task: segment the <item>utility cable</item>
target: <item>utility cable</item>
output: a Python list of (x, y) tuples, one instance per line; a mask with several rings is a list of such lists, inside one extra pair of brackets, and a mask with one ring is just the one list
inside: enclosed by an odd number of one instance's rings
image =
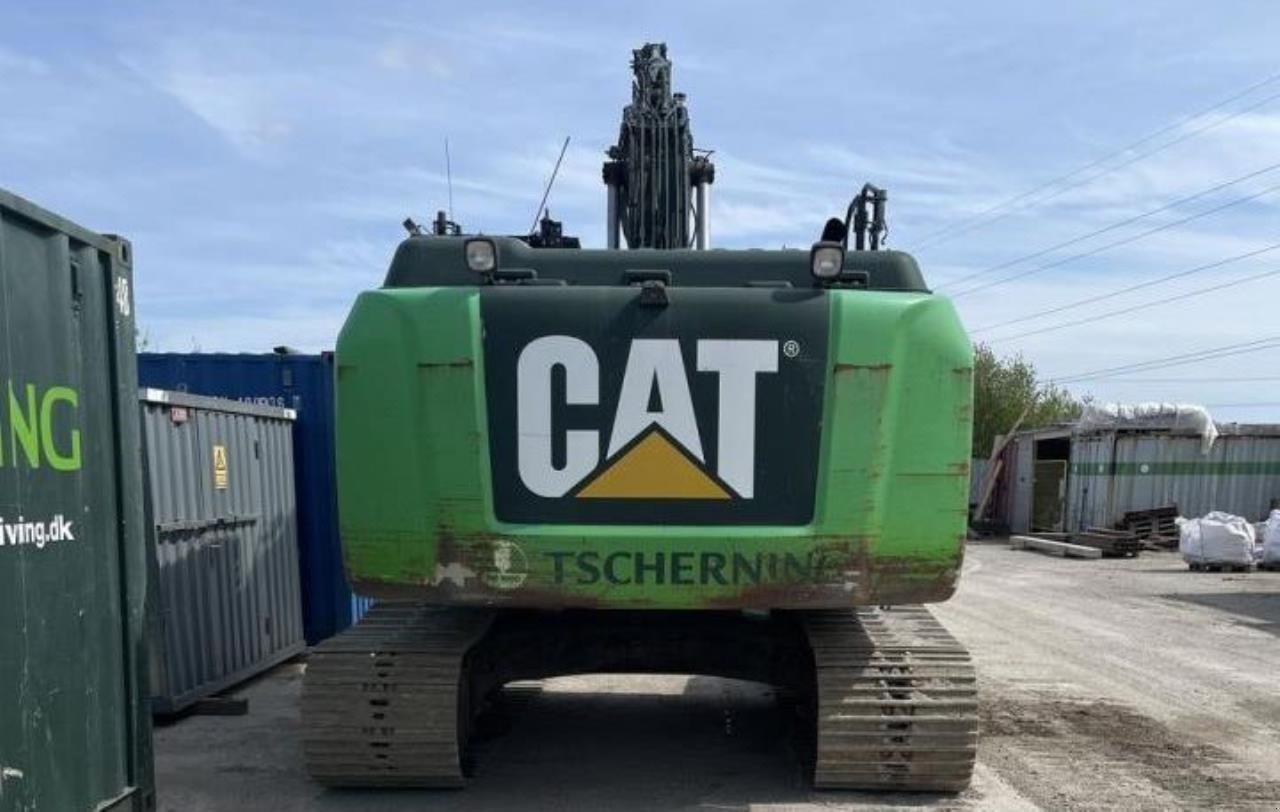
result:
[(1081, 299), (1062, 305), (1035, 312), (1025, 316), (975, 328), (970, 333), (980, 333), (1032, 320), (1112, 298), (1220, 267), (1280, 249), (1280, 241), (1254, 250), (1172, 273), (1115, 290)]
[(1110, 382), (1117, 383), (1166, 384), (1197, 383), (1247, 383), (1280, 382), (1280, 376), (1260, 376), (1258, 377), (1189, 377), (1167, 378), (1110, 378)]
[[(1280, 79), (1280, 72), (1270, 76), (1189, 116), (1185, 116), (1139, 139), (1084, 165), (992, 206), (951, 225), (942, 227), (923, 236), (916, 247), (921, 248), (947, 241), (960, 234), (1007, 216), (1011, 211), (986, 221), (982, 219), (1027, 199), (1040, 192), (1104, 164), (1114, 158), (1133, 150), (1250, 94), (1255, 91)], [(1084, 181), (1061, 190), (1066, 191), (1120, 169), (1228, 121), (1280, 97), (1278, 93), (1263, 100), (1152, 150), (1140, 154), (1129, 161), (1090, 176)], [(1048, 198), (1031, 203), (1037, 206)]]
[(1192, 201), (1270, 172), (1280, 167), (1280, 161), (1232, 180), (1221, 183), (1188, 196), (1183, 197), (1137, 215), (1132, 216), (1035, 252), (995, 265), (987, 267), (957, 279), (945, 281), (938, 287), (943, 288), (964, 283), (971, 280), (1045, 255), (1125, 226)]
[(1076, 320), (1048, 326), (990, 340), (991, 343), (1013, 340), (1082, 325), (1130, 313), (1168, 303), (1196, 297), (1211, 292), (1252, 282), (1264, 278), (1280, 275), (1280, 268), (1202, 288), (1192, 291), (1115, 310)]
[(1280, 347), (1280, 334), (1263, 338), (1194, 352), (1154, 359), (1079, 373), (1046, 379), (1043, 383), (1060, 384), (1111, 377), (1119, 374), (1165, 368)]
[(1254, 193), (1152, 228), (1080, 253), (1067, 256), (1039, 266), (951, 294), (950, 298), (954, 299), (1020, 279), (1081, 259), (1097, 255), (1113, 248), (1132, 243), (1147, 237), (1253, 200), (1257, 199), (1280, 189), (1280, 184), (1275, 184)]

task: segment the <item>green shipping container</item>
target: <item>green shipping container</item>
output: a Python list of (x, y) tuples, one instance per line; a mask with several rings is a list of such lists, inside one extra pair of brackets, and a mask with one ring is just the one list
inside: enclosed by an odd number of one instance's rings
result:
[(0, 189), (0, 489), (0, 810), (120, 810), (153, 808), (150, 725), (146, 706), (144, 624), (147, 571), (137, 402), (130, 244), (122, 239), (95, 234)]

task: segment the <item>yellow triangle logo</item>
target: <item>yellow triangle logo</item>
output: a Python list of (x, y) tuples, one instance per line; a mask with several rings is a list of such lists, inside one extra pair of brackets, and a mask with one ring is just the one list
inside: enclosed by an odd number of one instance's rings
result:
[(611, 461), (576, 494), (577, 498), (600, 499), (703, 499), (728, 500), (734, 498), (730, 491), (714, 479), (672, 441), (668, 435), (652, 425), (638, 440)]

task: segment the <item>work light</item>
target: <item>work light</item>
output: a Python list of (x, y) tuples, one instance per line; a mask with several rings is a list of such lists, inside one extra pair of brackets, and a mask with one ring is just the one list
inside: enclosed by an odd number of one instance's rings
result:
[(831, 280), (836, 278), (843, 268), (844, 250), (840, 242), (830, 241), (819, 241), (812, 246), (810, 254), (810, 264), (812, 276), (820, 280)]
[(466, 265), (471, 271), (482, 274), (491, 274), (497, 269), (497, 258), (496, 245), (492, 240), (485, 238), (470, 239), (465, 243), (464, 250)]

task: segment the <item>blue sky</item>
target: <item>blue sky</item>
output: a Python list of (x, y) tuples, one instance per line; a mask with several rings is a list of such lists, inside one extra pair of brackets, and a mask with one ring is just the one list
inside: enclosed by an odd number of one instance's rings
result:
[[(455, 216), (470, 229), (509, 232), (526, 229), (562, 138), (573, 137), (550, 210), (589, 245), (601, 244), (604, 196), (598, 168), (629, 96), (629, 50), (650, 39), (669, 43), (676, 88), (688, 93), (696, 143), (717, 150), (713, 236), (720, 247), (807, 246), (865, 179), (890, 188), (890, 245), (917, 253), (930, 281), (947, 292), (947, 283), (1280, 162), (1280, 101), (1280, 80), (1206, 118), (1183, 122), (1156, 142), (1186, 140), (1060, 196), (939, 242), (926, 237), (1280, 72), (1280, 5), (1271, 2), (1030, 3), (674, 3), (618, 4), (244, 3), (22, 3), (0, 0), (0, 185), (95, 229), (128, 235), (135, 243), (138, 313), (154, 349), (260, 351), (281, 343), (312, 350), (330, 347), (354, 294), (379, 283), (407, 214), (424, 221), (447, 202), (442, 141), (452, 146)], [(975, 329), (1280, 242), (1280, 191), (956, 300), (966, 323)], [(1047, 376), (1058, 376), (1280, 334), (1280, 275), (1108, 320), (995, 343), (999, 352), (1023, 352)], [(1210, 404), (1220, 419), (1280, 422), (1280, 406), (1228, 406), (1280, 402), (1280, 350), (1075, 385), (1103, 400), (1177, 400)], [(976, 335), (992, 339), (1280, 268), (1280, 249), (1062, 314)], [(1029, 270), (1280, 184), (1279, 169), (983, 279)]]

